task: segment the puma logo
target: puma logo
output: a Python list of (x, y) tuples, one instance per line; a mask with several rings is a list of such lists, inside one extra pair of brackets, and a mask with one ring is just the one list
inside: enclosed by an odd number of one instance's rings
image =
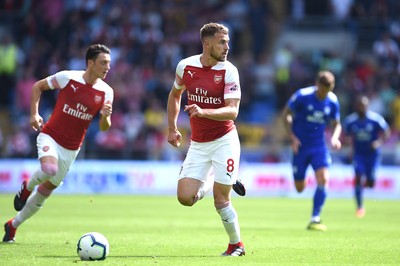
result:
[(76, 87), (72, 84), (71, 86), (75, 93), (77, 90), (78, 89), (80, 88), (78, 87)]
[(188, 74), (190, 74), (191, 78), (193, 78), (193, 74), (194, 76), (195, 72), (192, 73), (189, 69)]

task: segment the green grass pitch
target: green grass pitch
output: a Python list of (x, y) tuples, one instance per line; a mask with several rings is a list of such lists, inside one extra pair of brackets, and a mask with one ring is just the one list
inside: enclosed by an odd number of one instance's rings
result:
[[(400, 201), (366, 199), (367, 215), (361, 219), (355, 217), (353, 199), (328, 199), (323, 212), (323, 220), (328, 226), (328, 232), (310, 232), (305, 229), (311, 209), (311, 199), (233, 197), (233, 203), (239, 215), (242, 238), (245, 244), (247, 253), (244, 257), (222, 257), (218, 256), (227, 248), (228, 239), (218, 215), (213, 206), (212, 198), (208, 196), (191, 208), (181, 206), (174, 196), (59, 195), (55, 193), (46, 203), (43, 209), (20, 227), (14, 244), (0, 243), (0, 265), (165, 265), (340, 265), (400, 265)], [(80, 235), (92, 231), (98, 231), (108, 238), (110, 245), (110, 253), (105, 261), (89, 262), (80, 261), (76, 252), (76, 245)], [(3, 223), (16, 214), (12, 206), (13, 195), (0, 195), (0, 216)]]

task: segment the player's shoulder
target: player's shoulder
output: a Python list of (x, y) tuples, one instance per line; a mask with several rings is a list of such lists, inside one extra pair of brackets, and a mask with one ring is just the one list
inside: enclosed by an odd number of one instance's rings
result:
[(384, 121), (384, 117), (378, 113), (374, 112), (375, 111), (368, 110), (366, 113), (366, 117), (370, 120), (380, 122), (380, 121)]
[(222, 62), (217, 62), (219, 63), (214, 66), (213, 65), (212, 69), (217, 70), (226, 70), (228, 72), (233, 71), (237, 71), (237, 69), (235, 65), (231, 62), (227, 60), (226, 60)]
[(52, 89), (57, 88), (63, 89), (70, 81), (71, 80), (73, 80), (83, 84), (85, 83), (83, 77), (84, 71), (74, 70), (63, 70), (58, 72), (47, 77), (47, 81), (49, 85)]
[(354, 113), (351, 113), (345, 117), (344, 122), (345, 124), (349, 124), (353, 123), (358, 120), (359, 116), (356, 112), (352, 112)]
[(193, 55), (185, 58), (181, 60), (178, 64), (178, 66), (184, 67), (190, 65), (188, 66), (202, 67), (200, 60), (200, 54), (196, 54), (198, 55)]
[(379, 113), (369, 110), (366, 112), (366, 116), (369, 118), (382, 118), (382, 117)]
[(99, 79), (96, 85), (95, 87), (94, 85), (94, 88), (107, 92), (113, 92), (113, 89), (112, 88), (108, 83), (101, 79)]
[(327, 96), (327, 98), (331, 101), (335, 103), (338, 103), (339, 102), (336, 94), (331, 91), (330, 91)]
[(308, 86), (310, 87), (306, 87), (298, 89), (296, 93), (294, 93), (298, 96), (309, 96), (314, 94), (316, 89), (316, 87), (314, 86)]
[(66, 78), (75, 80), (79, 81), (83, 80), (83, 78), (84, 70), (64, 70), (60, 71), (55, 74), (56, 76)]

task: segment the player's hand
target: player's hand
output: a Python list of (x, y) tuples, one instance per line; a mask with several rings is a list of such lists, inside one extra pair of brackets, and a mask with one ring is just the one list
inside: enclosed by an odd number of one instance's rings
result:
[(190, 104), (192, 105), (185, 105), (184, 110), (184, 111), (188, 113), (190, 118), (194, 116), (202, 117), (203, 115), (203, 111), (199, 106), (195, 104)]
[(100, 115), (101, 114), (104, 116), (111, 116), (112, 112), (112, 106), (110, 101), (107, 101), (102, 107), (100, 111)]
[(30, 123), (31, 126), (33, 130), (38, 131), (40, 131), (42, 127), (43, 123), (43, 118), (38, 114), (36, 115), (31, 116)]
[(171, 145), (175, 147), (179, 147), (182, 139), (182, 135), (181, 134), (178, 130), (170, 130), (168, 134), (168, 141)]
[(331, 139), (331, 144), (332, 148), (336, 149), (337, 150), (341, 148), (341, 141), (338, 139)]
[(297, 137), (293, 135), (291, 138), (292, 140), (292, 144), (291, 144), (293, 152), (296, 154), (297, 154), (300, 146), (301, 146), (301, 142), (300, 141)]
[(383, 142), (381, 140), (377, 139), (378, 140), (373, 141), (371, 145), (374, 150), (376, 150), (380, 147), (382, 146)]

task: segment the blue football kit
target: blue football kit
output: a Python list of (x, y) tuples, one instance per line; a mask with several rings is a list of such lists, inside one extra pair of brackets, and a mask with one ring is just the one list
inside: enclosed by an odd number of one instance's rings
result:
[(361, 118), (357, 113), (353, 113), (346, 117), (344, 121), (344, 130), (347, 136), (348, 135), (352, 137), (354, 150), (353, 159), (353, 164), (357, 175), (365, 175), (368, 180), (373, 181), (375, 180), (375, 172), (380, 160), (380, 148), (376, 149), (371, 146), (373, 142), (379, 139), (379, 135), (387, 130), (389, 126), (383, 117), (377, 113), (367, 110), (365, 118)]
[(304, 180), (307, 168), (310, 164), (315, 171), (323, 167), (328, 167), (331, 163), (331, 157), (325, 139), (325, 133), (326, 125), (333, 120), (340, 121), (340, 106), (336, 95), (329, 91), (327, 98), (322, 100), (317, 97), (316, 93), (316, 86), (299, 89), (288, 101), (288, 107), (292, 113), (293, 119), (292, 130), (301, 143), (298, 153), (293, 155), (293, 172), (295, 180)]

